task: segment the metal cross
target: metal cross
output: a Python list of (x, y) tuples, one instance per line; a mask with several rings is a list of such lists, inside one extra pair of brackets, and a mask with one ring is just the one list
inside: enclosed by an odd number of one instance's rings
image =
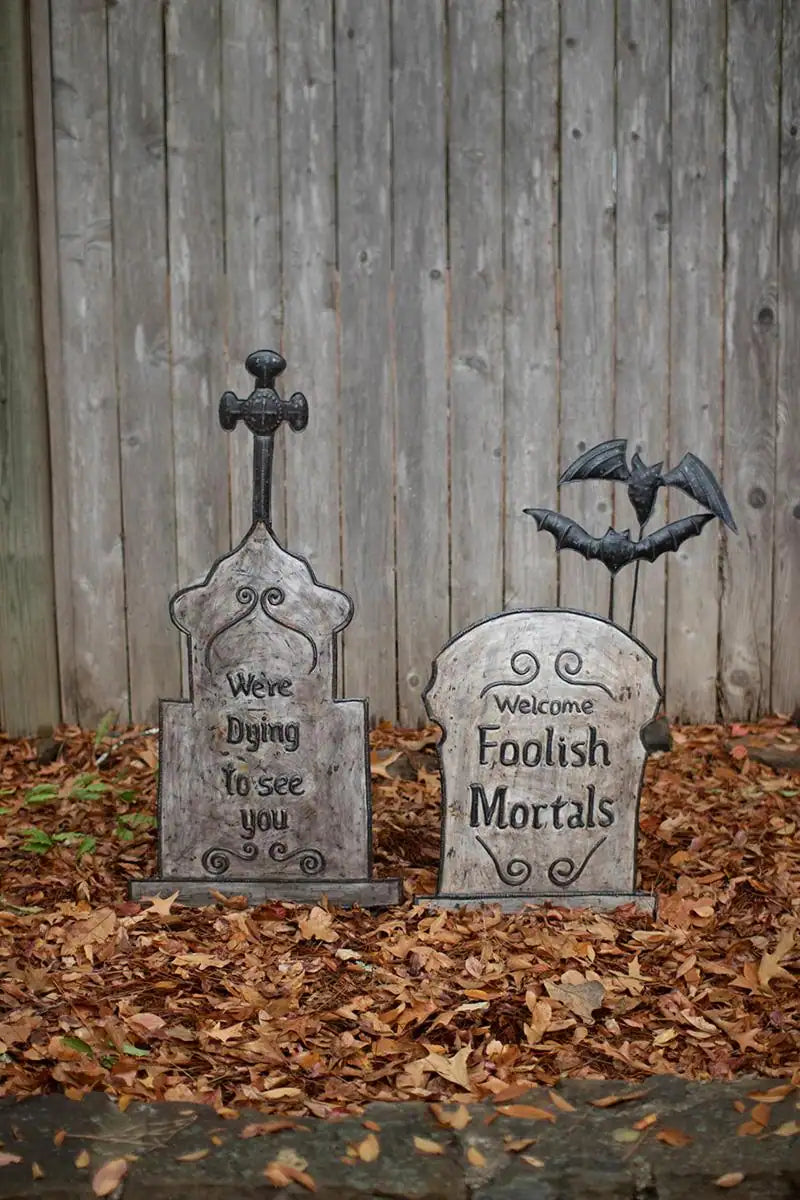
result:
[(308, 420), (308, 402), (301, 392), (294, 392), (288, 400), (283, 400), (274, 388), (275, 378), (286, 368), (286, 362), (280, 354), (271, 350), (258, 350), (248, 356), (245, 363), (246, 370), (256, 379), (256, 387), (247, 399), (241, 399), (228, 390), (221, 397), (219, 407), (219, 419), (224, 430), (233, 431), (240, 419), (254, 435), (253, 462), (253, 521), (262, 521), (271, 529), (271, 491), (274, 433), (285, 419), (296, 433), (306, 428)]

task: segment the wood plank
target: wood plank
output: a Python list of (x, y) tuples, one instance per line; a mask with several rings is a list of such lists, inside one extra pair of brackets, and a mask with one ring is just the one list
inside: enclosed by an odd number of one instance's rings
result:
[(800, 378), (800, 339), (796, 336), (800, 321), (800, 300), (796, 283), (800, 277), (800, 5), (789, 3), (783, 5), (781, 157), (779, 231), (779, 316), (777, 430), (775, 504), (774, 594), (772, 632), (772, 708), (789, 714), (800, 705), (800, 640), (797, 635), (797, 611), (800, 592), (800, 425), (797, 408), (797, 391)]
[(393, 206), (395, 407), (397, 438), (397, 624), (399, 720), (408, 726), (426, 718), (420, 695), (430, 675), (431, 663), (449, 634), (447, 419), (447, 247), (445, 153), (445, 37), (443, 0), (413, 0), (392, 8), (393, 79), (392, 118), (394, 163)]
[(37, 204), (38, 212), (39, 287), (50, 455), (51, 524), (61, 711), (62, 720), (75, 723), (77, 710), (70, 532), (70, 504), (67, 457), (64, 450), (67, 443), (61, 336), (56, 199), (53, 97), (50, 34), (50, 0), (30, 0), (29, 7)]
[(177, 695), (180, 684), (179, 640), (168, 614), (168, 598), (177, 586), (176, 532), (169, 352), (170, 348), (168, 291), (166, 185), (166, 139), (163, 82), (164, 62), (162, 7), (160, 0), (145, 0), (135, 5), (115, 5), (108, 9), (115, 300), (120, 451), (131, 708), (133, 721), (154, 722), (159, 697)]
[[(561, 273), (562, 295), (561, 348), (561, 470), (585, 449), (613, 436), (615, 181), (615, 137), (614, 104), (615, 81), (614, 0), (563, 0), (561, 12), (562, 77), (561, 132)], [(574, 554), (561, 554), (559, 604), (605, 615), (608, 611), (609, 579), (605, 567)], [(559, 509), (595, 535), (602, 534), (614, 518), (612, 485), (596, 482), (580, 482), (561, 488)]]
[[(617, 436), (628, 438), (628, 454), (638, 449), (647, 463), (664, 460), (668, 446), (670, 305), (669, 298), (670, 229), (670, 0), (656, 0), (644, 6), (632, 0), (620, 0), (617, 15), (617, 151), (618, 159), (616, 249), (616, 389), (614, 427)], [(665, 644), (666, 555), (653, 563), (641, 563), (633, 631), (663, 664)], [(628, 629), (636, 567), (621, 571), (616, 583), (616, 620)], [(632, 527), (632, 536), (638, 536), (638, 523), (622, 486), (615, 490), (615, 525), (620, 528)], [(667, 519), (667, 489), (660, 490), (647, 532), (661, 528)]]
[(0, 524), (0, 625), (0, 727), (13, 737), (29, 734), (58, 722), (60, 713), (49, 479), (49, 456), (40, 315), (36, 208), (29, 202), (36, 189), (28, 16), (25, 0), (10, 0), (0, 7), (0, 66), (4, 83), (0, 100), (0, 175), (4, 181), (0, 196), (0, 318)]
[(394, 572), (394, 459), (390, 338), (391, 219), (390, 208), (390, 30), (388, 5), (364, 5), (358, 0), (341, 0), (336, 6), (336, 44), (337, 176), (341, 338), (340, 343), (343, 582), (355, 601), (355, 618), (346, 635), (344, 654), (345, 689), (347, 696), (370, 695), (374, 718), (394, 718), (396, 711), (396, 668)]
[(501, 608), (503, 600), (503, 423), (502, 400), (503, 370), (502, 124), (502, 26), (495, 6), (479, 0), (451, 0), (449, 8), (450, 64), (449, 187), (451, 295), (450, 479), (451, 487), (451, 630), (456, 630)]
[(765, 711), (770, 703), (773, 528), (774, 505), (777, 336), (777, 239), (780, 7), (751, 0), (739, 0), (728, 7), (728, 60), (726, 162), (725, 417), (723, 484), (739, 528), (739, 536), (723, 535), (724, 580), (721, 611), (721, 703), (724, 718), (748, 718)]
[(557, 601), (557, 561), (553, 539), (538, 536), (534, 522), (521, 511), (526, 506), (557, 508), (558, 442), (558, 340), (557, 317), (558, 227), (558, 174), (559, 0), (510, 0), (505, 9), (504, 114), (504, 236), (505, 258), (504, 391), (505, 421), (505, 528), (504, 607), (554, 606)]
[(60, 0), (52, 9), (52, 38), (58, 237), (66, 446), (55, 451), (68, 456), (75, 653), (76, 715), (82, 725), (93, 725), (110, 709), (124, 720), (129, 716), (119, 467), (118, 406), (115, 375), (107, 68), (106, 3), (102, 0)]
[(287, 360), (286, 391), (300, 390), (308, 396), (310, 412), (308, 428), (299, 437), (287, 430), (283, 435), (286, 458), (286, 527), (288, 548), (307, 557), (319, 580), (334, 585), (341, 583), (338, 361), (335, 159), (335, 106), (333, 64), (333, 24), (331, 0), (298, 0), (279, 6), (280, 118), (281, 153), (280, 157), (284, 326), (283, 353)]
[[(725, 12), (717, 0), (672, 0), (672, 211), (669, 464), (676, 464), (687, 450), (699, 456), (720, 479), (723, 400), (723, 191)], [(668, 712), (679, 720), (714, 721), (717, 708), (717, 659), (719, 616), (719, 524), (715, 521), (698, 538), (687, 541), (676, 554), (667, 556), (668, 586), (666, 692)], [(680, 517), (698, 509), (675, 488), (669, 494), (670, 516)]]
[[(249, 352), (261, 348), (281, 349), (281, 183), (278, 105), (277, 0), (222, 0), (222, 110), (224, 169), (225, 250), (227, 291), (227, 373), (225, 386), (248, 395), (254, 382), (242, 369)], [(235, 545), (252, 524), (252, 437), (242, 424), (230, 437), (230, 470), (232, 539)], [(285, 531), (284, 458), (285, 433), (276, 439), (273, 467), (272, 518), (279, 538)]]
[(218, 0), (171, 0), (166, 10), (168, 214), (172, 356), (172, 382), (178, 570), (178, 583), (183, 586), (207, 570), (214, 558), (229, 547), (228, 442), (218, 423), (218, 400), (225, 387), (223, 324), (224, 307), (222, 159), (220, 109), (220, 28)]

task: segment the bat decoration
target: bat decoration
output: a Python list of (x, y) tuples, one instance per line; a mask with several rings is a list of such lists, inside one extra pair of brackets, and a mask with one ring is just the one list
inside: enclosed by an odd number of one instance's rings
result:
[[(640, 564), (642, 560), (653, 561), (663, 553), (676, 550), (686, 539), (698, 535), (709, 521), (717, 517), (735, 533), (737, 528), (727, 501), (712, 471), (694, 454), (686, 453), (677, 466), (662, 472), (663, 462), (647, 465), (636, 451), (627, 462), (627, 439), (611, 439), (587, 450), (571, 463), (562, 474), (559, 483), (594, 479), (624, 482), (639, 523), (638, 539), (633, 540), (628, 530), (620, 532), (610, 527), (602, 537), (595, 537), (570, 518), (547, 509), (528, 508), (523, 511), (536, 520), (538, 529), (548, 532), (555, 538), (557, 550), (572, 549), (588, 560), (595, 559), (603, 563), (612, 575), (609, 617), (613, 618), (614, 579), (618, 571), (630, 563), (635, 563), (629, 629), (633, 628)], [(708, 511), (674, 521), (647, 535), (643, 531), (653, 512), (658, 493), (661, 487), (677, 487)]]
[(662, 474), (662, 462), (647, 466), (637, 452), (632, 455), (630, 468), (626, 461), (627, 439), (613, 439), (591, 448), (574, 461), (562, 474), (559, 483), (590, 479), (603, 479), (627, 482), (628, 494), (641, 526), (645, 525), (652, 514), (658, 490), (663, 486), (679, 488), (737, 533), (737, 528), (724, 495), (713, 473), (698, 457), (686, 452), (677, 467)]
[(652, 562), (664, 552), (677, 550), (684, 540), (699, 534), (707, 522), (713, 519), (713, 513), (704, 513), (674, 521), (638, 540), (631, 539), (629, 531), (620, 532), (610, 527), (602, 537), (593, 537), (576, 521), (561, 514), (545, 509), (528, 508), (523, 511), (535, 519), (539, 530), (552, 534), (556, 541), (557, 550), (568, 549), (575, 550), (588, 560), (596, 559), (602, 562), (613, 575), (628, 564), (645, 559)]

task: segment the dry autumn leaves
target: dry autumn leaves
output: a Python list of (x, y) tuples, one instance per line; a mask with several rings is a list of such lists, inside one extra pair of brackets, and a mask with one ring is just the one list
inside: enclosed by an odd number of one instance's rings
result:
[[(126, 880), (154, 873), (155, 737), (135, 732), (98, 738), (72, 729), (61, 732), (56, 760), (38, 764), (33, 745), (0, 740), (0, 1094), (23, 1095), (57, 1089), (76, 1097), (91, 1089), (105, 1089), (125, 1106), (133, 1099), (199, 1100), (230, 1114), (245, 1103), (269, 1113), (330, 1115), (378, 1099), (425, 1099), (437, 1105), (442, 1130), (458, 1128), (474, 1098), (494, 1098), (503, 1111), (542, 1107), (520, 1098), (530, 1083), (551, 1088), (561, 1076), (646, 1081), (653, 1073), (724, 1079), (746, 1072), (785, 1078), (798, 1063), (798, 935), (800, 774), (757, 764), (736, 740), (749, 730), (694, 726), (678, 732), (674, 751), (649, 761), (643, 799), (639, 856), (643, 887), (658, 890), (662, 906), (655, 922), (624, 908), (611, 916), (554, 909), (505, 916), (494, 910), (431, 913), (410, 904), (377, 914), (274, 903), (249, 911), (233, 900), (205, 910), (184, 909), (174, 897), (141, 904), (126, 901)], [(373, 735), (375, 873), (406, 875), (408, 893), (433, 889), (439, 846), (439, 787), (432, 733), (380, 727)], [(768, 1098), (742, 1112), (742, 1136), (762, 1129)], [(304, 1182), (302, 1165), (274, 1160), (272, 1183)], [(778, 742), (797, 739), (797, 731), (777, 720), (759, 725), (759, 733)], [(379, 1131), (367, 1130), (351, 1154), (364, 1162), (379, 1149)], [(681, 1133), (653, 1124), (631, 1132), (678, 1145)], [(549, 1101), (530, 1121), (556, 1120), (559, 1105)]]

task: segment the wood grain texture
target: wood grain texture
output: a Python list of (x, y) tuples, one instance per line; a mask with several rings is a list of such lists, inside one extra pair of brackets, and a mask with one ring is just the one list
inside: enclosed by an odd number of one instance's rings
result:
[[(672, 138), (670, 342), (670, 395), (669, 465), (674, 465), (688, 449), (697, 454), (720, 479), (723, 406), (723, 163), (725, 96), (725, 13), (718, 0), (672, 0)], [(685, 542), (676, 554), (667, 556), (668, 585), (666, 691), (668, 713), (680, 720), (714, 721), (717, 709), (717, 662), (719, 615), (719, 524), (715, 521), (697, 538)], [(669, 494), (670, 515), (674, 518), (698, 509), (675, 488)]]
[[(278, 98), (279, 65), (276, 0), (222, 0), (222, 116), (224, 167), (225, 254), (227, 297), (227, 388), (241, 387), (247, 395), (255, 382), (243, 372), (244, 360), (251, 351), (262, 348), (280, 349), (282, 329), (281, 292), (281, 177)], [(242, 426), (230, 438), (231, 541), (236, 545), (252, 524), (252, 437)], [(272, 516), (275, 532), (282, 537), (285, 531), (284, 438), (277, 439), (273, 463)]]
[[(656, 0), (643, 6), (634, 0), (619, 0), (617, 15), (617, 151), (618, 161), (616, 241), (616, 385), (614, 434), (627, 437), (629, 455), (637, 448), (648, 464), (664, 459), (667, 450), (669, 402), (670, 258), (670, 0)], [(654, 563), (641, 563), (633, 632), (663, 661), (665, 643), (666, 555)], [(623, 628), (628, 628), (636, 567), (621, 572), (616, 584), (615, 611)], [(622, 487), (615, 491), (615, 527), (632, 526), (632, 536), (638, 535), (638, 524)], [(662, 488), (647, 530), (658, 529), (667, 520), (667, 494)]]
[(396, 525), (398, 682), (399, 720), (407, 726), (425, 718), (420, 692), (428, 678), (430, 664), (449, 634), (447, 363), (447, 260), (445, 110), (444, 98), (445, 42), (444, 0), (411, 0), (393, 8), (393, 208), (395, 411), (397, 447)]
[(800, 421), (798, 417), (798, 387), (800, 383), (800, 297), (797, 290), (800, 277), (800, 4), (785, 2), (783, 9), (782, 64), (782, 99), (780, 153), (779, 274), (778, 286), (779, 322), (774, 566), (772, 629), (772, 707), (777, 711), (790, 713), (800, 705), (800, 640), (797, 635), (797, 616), (800, 593)]
[(504, 53), (504, 250), (505, 282), (504, 356), (505, 510), (504, 607), (513, 608), (557, 603), (557, 563), (553, 539), (538, 537), (534, 522), (521, 511), (526, 506), (557, 508), (558, 420), (558, 186), (559, 0), (512, 0), (505, 8)]
[(111, 229), (106, 7), (104, 0), (60, 0), (52, 9), (52, 39), (59, 268), (66, 445), (55, 451), (67, 455), (74, 626), (74, 670), (77, 718), (83, 725), (92, 726), (110, 709), (126, 721), (129, 711), (118, 434)]
[(157, 697), (177, 694), (180, 684), (179, 644), (168, 618), (166, 594), (177, 586), (175, 497), (169, 351), (170, 347), (168, 290), (163, 25), (161, 0), (143, 0), (135, 5), (119, 4), (108, 9), (114, 277), (120, 451), (131, 719), (152, 723), (157, 714)]
[(77, 721), (77, 699), (75, 689), (75, 657), (70, 532), (71, 501), (68, 471), (64, 380), (63, 376), (58, 251), (52, 67), (50, 40), (50, 0), (30, 0), (28, 7), (29, 17), (38, 228), (39, 289), (50, 457), (49, 462), (53, 562), (61, 718), (66, 722)]
[(724, 582), (721, 603), (720, 678), (722, 714), (748, 718), (766, 710), (770, 699), (772, 584), (777, 344), (777, 240), (780, 7), (751, 0), (737, 0), (728, 7), (728, 28), (725, 329), (725, 418), (723, 485), (739, 528), (739, 536), (723, 535)]
[(4, 82), (0, 102), (0, 257), (0, 522), (0, 728), (12, 736), (27, 735), (58, 722), (60, 714), (49, 481), (46, 466), (48, 459), (47, 400), (44, 383), (42, 336), (38, 298), (39, 272), (36, 219), (34, 141), (27, 7), (23, 0), (11, 0), (0, 7), (0, 68)]
[[(615, 322), (614, 247), (615, 243), (614, 0), (563, 0), (561, 11), (561, 220), (560, 243), (561, 277), (561, 470), (585, 449), (613, 436), (613, 378)], [(559, 603), (607, 615), (609, 584), (606, 569), (575, 554), (561, 555)], [(612, 489), (607, 483), (572, 483), (561, 489), (560, 509), (596, 536), (603, 533), (614, 517)]]
[(503, 399), (502, 96), (502, 15), (494, 5), (478, 0), (451, 0), (448, 14), (450, 43), (449, 184), (451, 295), (450, 480), (451, 554), (451, 627), (452, 631), (501, 608), (503, 599)]
[(356, 618), (344, 641), (344, 686), (348, 695), (370, 695), (376, 715), (394, 714), (396, 707), (395, 599), (394, 592), (394, 461), (392, 398), (390, 301), (391, 255), (390, 27), (388, 5), (363, 5), (358, 0), (344, 0), (336, 5), (336, 61), (338, 241), (340, 272), (340, 355), (342, 463), (343, 581), (355, 600)]
[(222, 151), (220, 117), (220, 14), (217, 0), (171, 0), (166, 10), (168, 214), (172, 359), (172, 395), (177, 531), (178, 580), (182, 585), (194, 579), (230, 542), (227, 443), (218, 423), (218, 399), (224, 387)]
[(287, 546), (307, 558), (319, 578), (331, 583), (341, 582), (338, 356), (335, 159), (335, 113), (332, 0), (298, 0), (279, 6), (281, 227), (283, 271), (284, 355), (287, 360), (286, 391), (301, 390), (309, 397), (309, 423), (301, 438), (285, 433)]

